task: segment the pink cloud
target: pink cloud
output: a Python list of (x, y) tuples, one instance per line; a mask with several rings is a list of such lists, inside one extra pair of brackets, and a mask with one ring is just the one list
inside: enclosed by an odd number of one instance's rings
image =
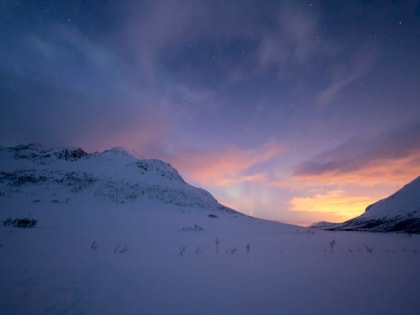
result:
[(205, 186), (224, 186), (242, 182), (262, 182), (266, 180), (267, 175), (262, 173), (246, 174), (244, 173), (260, 163), (267, 162), (279, 156), (283, 151), (283, 147), (278, 143), (274, 141), (270, 141), (259, 148), (245, 150), (234, 146), (212, 150), (207, 150), (189, 149), (179, 150), (171, 155), (171, 161), (173, 165), (183, 171), (190, 180)]

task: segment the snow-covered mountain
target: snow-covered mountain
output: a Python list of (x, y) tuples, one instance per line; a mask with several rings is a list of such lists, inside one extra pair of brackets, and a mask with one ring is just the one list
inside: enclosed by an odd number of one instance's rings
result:
[(35, 202), (39, 202), (43, 199), (58, 202), (69, 202), (74, 197), (79, 197), (83, 195), (93, 195), (98, 198), (120, 203), (153, 200), (181, 207), (194, 207), (211, 211), (221, 211), (234, 213), (234, 211), (220, 204), (206, 191), (187, 184), (175, 169), (167, 163), (154, 159), (137, 158), (135, 154), (121, 148), (115, 148), (99, 153), (88, 154), (79, 148), (45, 148), (39, 144), (29, 144), (12, 147), (0, 147), (0, 196), (12, 197), (18, 194), (32, 195)]
[(323, 222), (317, 223), (314, 227), (330, 230), (354, 230), (380, 232), (399, 232), (420, 233), (420, 176), (415, 179), (387, 198), (380, 200), (373, 204), (368, 206), (363, 214), (346, 222), (338, 224)]

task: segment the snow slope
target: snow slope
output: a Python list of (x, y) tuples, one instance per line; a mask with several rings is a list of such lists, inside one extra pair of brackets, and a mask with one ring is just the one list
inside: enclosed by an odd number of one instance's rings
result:
[[(320, 231), (255, 219), (221, 206), (207, 193), (186, 184), (175, 170), (162, 162), (138, 159), (126, 151), (119, 149), (88, 155), (74, 149), (47, 149), (39, 148), (0, 148), (0, 170), (2, 177), (0, 184), (0, 219), (29, 217), (38, 220), (36, 227), (26, 229), (0, 225), (0, 314), (242, 314), (420, 314), (418, 294), (420, 288), (420, 238), (415, 235)], [(172, 189), (169, 198), (164, 189)], [(151, 192), (144, 187), (155, 187)]]
[(375, 203), (367, 207), (365, 213), (360, 216), (340, 224), (335, 224), (322, 222), (316, 225), (316, 227), (331, 230), (355, 230), (381, 232), (399, 232), (420, 233), (420, 177), (418, 177), (390, 196)]
[(206, 191), (187, 184), (173, 167), (159, 160), (147, 159), (138, 159), (133, 154), (122, 148), (114, 148), (101, 153), (88, 154), (79, 148), (44, 148), (38, 144), (29, 144), (10, 148), (0, 147), (0, 184), (3, 184), (0, 193), (10, 197), (18, 193), (36, 196), (49, 190), (54, 191), (54, 199), (61, 202), (70, 200), (73, 195), (82, 193), (89, 196), (93, 195), (98, 198), (110, 200), (119, 203), (134, 202), (138, 200), (157, 200), (165, 203), (177, 205), (181, 207), (192, 206), (209, 210), (219, 210), (234, 213), (232, 209), (222, 206)]

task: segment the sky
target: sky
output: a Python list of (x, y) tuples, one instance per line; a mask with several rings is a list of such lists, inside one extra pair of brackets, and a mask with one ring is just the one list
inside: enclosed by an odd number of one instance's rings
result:
[(353, 1), (161, 0), (106, 0), (18, 1), (0, 0), (0, 144), (6, 146), (35, 142), (48, 146), (77, 146), (91, 152), (122, 146), (143, 157), (162, 159), (172, 164), (188, 182), (211, 192), (220, 202), (247, 214), (272, 220), (305, 225), (320, 221), (341, 222), (363, 213), (367, 205), (387, 196), (420, 174), (420, 1), (357, 0)]

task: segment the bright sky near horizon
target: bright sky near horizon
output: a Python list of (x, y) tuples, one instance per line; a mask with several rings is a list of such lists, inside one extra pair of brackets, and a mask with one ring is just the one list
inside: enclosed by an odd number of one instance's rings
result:
[(0, 1), (0, 145), (39, 142), (46, 145), (68, 145), (82, 147), (89, 152), (121, 145), (146, 157), (162, 159), (171, 163), (187, 181), (208, 190), (222, 203), (254, 216), (304, 225), (321, 220), (342, 221), (362, 213), (368, 204), (388, 195), (420, 174), (420, 1), (362, 0), (351, 1), (161, 0), (84, 1), (80, 0), (9, 1)]

